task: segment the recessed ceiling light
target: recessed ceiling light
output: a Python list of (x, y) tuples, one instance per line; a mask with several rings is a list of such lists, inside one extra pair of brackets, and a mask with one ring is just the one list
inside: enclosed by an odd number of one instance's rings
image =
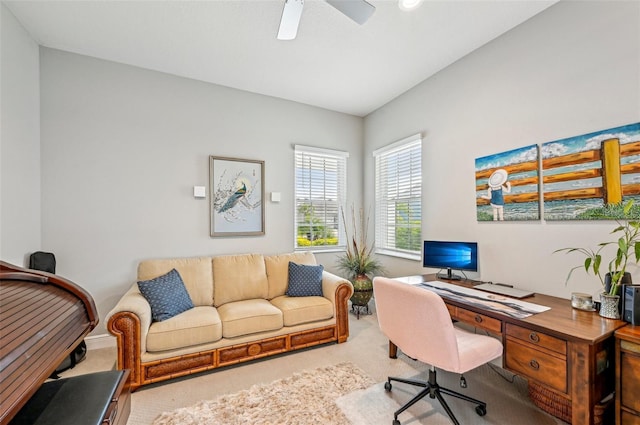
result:
[(422, 0), (399, 0), (399, 8), (402, 10), (406, 11), (410, 11), (415, 9), (424, 1)]

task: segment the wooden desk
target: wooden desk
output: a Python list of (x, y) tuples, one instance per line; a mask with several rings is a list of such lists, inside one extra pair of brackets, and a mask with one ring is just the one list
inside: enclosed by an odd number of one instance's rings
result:
[[(504, 346), (503, 367), (508, 370), (529, 380), (531, 387), (543, 389), (547, 397), (556, 400), (553, 408), (555, 412), (548, 411), (576, 425), (597, 425), (600, 417), (594, 412), (599, 402), (614, 391), (615, 384), (614, 349), (614, 332), (627, 324), (623, 321), (603, 318), (594, 312), (587, 312), (571, 308), (570, 300), (539, 294), (522, 300), (549, 307), (550, 310), (522, 319), (515, 318), (457, 300), (443, 298), (452, 318), (501, 337)], [(435, 274), (403, 277), (397, 279), (412, 284), (436, 280)], [(390, 340), (389, 355), (395, 359), (397, 348)], [(473, 285), (449, 281), (469, 288)], [(537, 405), (543, 408), (538, 400)]]
[(640, 424), (640, 400), (637, 395), (640, 391), (640, 326), (633, 326), (629, 325), (615, 332), (616, 344), (616, 399), (615, 403), (616, 423), (623, 425), (636, 425)]

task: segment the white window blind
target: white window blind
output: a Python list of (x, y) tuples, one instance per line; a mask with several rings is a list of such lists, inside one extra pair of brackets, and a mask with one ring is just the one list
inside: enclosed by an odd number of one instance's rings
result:
[(416, 259), (420, 259), (421, 245), (422, 240), (421, 233), (422, 178), (421, 153), (422, 141), (420, 133), (377, 150), (373, 153), (375, 161), (375, 183), (376, 211), (375, 217), (376, 237), (376, 251), (384, 254), (401, 256)]
[(324, 250), (344, 247), (344, 243), (340, 241), (340, 210), (343, 206), (346, 198), (346, 161), (348, 157), (347, 152), (296, 145), (295, 150), (295, 233), (296, 237), (295, 248), (301, 250)]

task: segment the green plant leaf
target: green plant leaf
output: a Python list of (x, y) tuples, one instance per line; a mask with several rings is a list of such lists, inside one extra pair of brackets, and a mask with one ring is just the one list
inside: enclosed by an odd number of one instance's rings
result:
[(623, 209), (623, 212), (625, 216), (627, 216), (633, 205), (633, 201), (631, 198), (625, 205)]

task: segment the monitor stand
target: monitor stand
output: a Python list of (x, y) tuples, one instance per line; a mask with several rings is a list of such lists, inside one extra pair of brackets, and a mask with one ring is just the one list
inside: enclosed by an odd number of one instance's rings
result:
[(447, 268), (447, 274), (441, 273), (436, 274), (436, 277), (440, 279), (453, 280), (461, 280), (461, 276), (452, 273), (452, 269), (451, 268)]

